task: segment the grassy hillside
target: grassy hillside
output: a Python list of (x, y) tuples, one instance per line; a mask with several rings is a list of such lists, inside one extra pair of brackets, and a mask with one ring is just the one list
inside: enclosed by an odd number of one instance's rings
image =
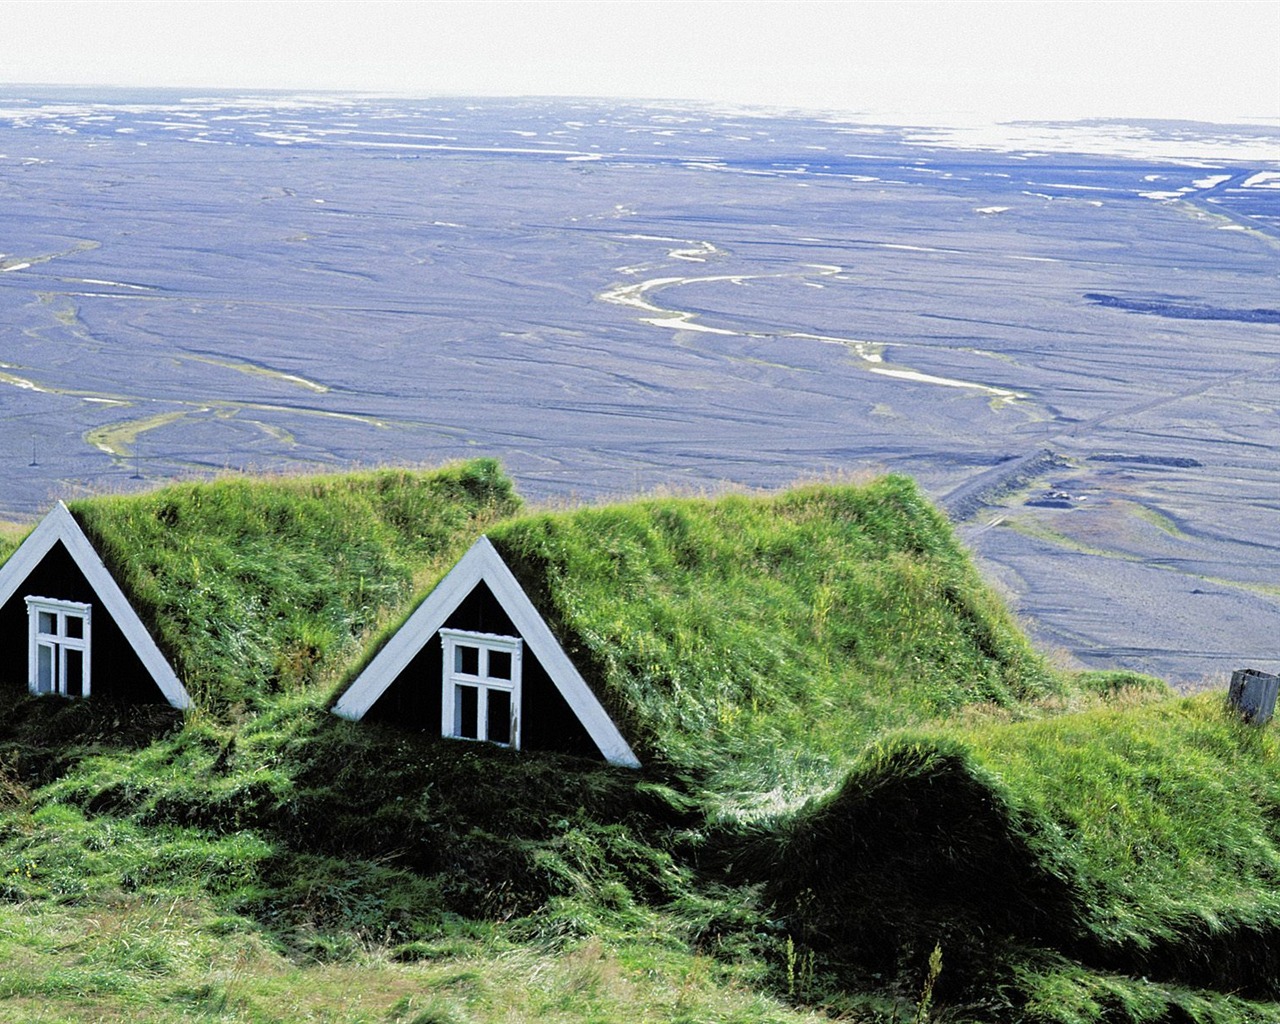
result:
[[(190, 484), (72, 507), (131, 586), (199, 701), (191, 712), (0, 694), (0, 1019), (20, 1021), (304, 1021), (382, 1022), (843, 1020), (948, 1024), (1253, 1024), (1280, 1019), (1276, 742), (1270, 730), (1242, 726), (1211, 696), (1184, 701), (1144, 676), (1052, 673), (977, 575), (945, 521), (906, 479), (805, 487), (773, 496), (661, 499), (527, 516), (495, 463), (477, 461), (432, 472)], [(482, 530), (491, 537), (642, 754), (642, 771), (457, 741), (330, 715), (335, 688)]]

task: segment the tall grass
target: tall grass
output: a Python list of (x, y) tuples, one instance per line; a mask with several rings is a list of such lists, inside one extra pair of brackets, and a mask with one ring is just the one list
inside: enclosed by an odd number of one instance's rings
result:
[(653, 500), (510, 520), (491, 530), (492, 539), (629, 735), (636, 738), (645, 753), (700, 772), (725, 772), (714, 789), (801, 794), (830, 781), (881, 728), (944, 716), (970, 704), (1010, 707), (1062, 691), (1064, 684), (1046, 666), (979, 578), (945, 522), (906, 478), (886, 478), (866, 486), (814, 485), (771, 497), (731, 496), (713, 500)]
[(368, 638), (396, 614), (419, 583), (448, 566), (488, 524), (519, 509), (520, 501), (496, 461), (478, 460), (431, 471), (391, 470), (361, 474), (263, 479), (232, 478), (173, 486), (143, 494), (79, 501), (70, 507), (154, 629), (190, 692), (206, 707), (225, 707), (270, 691), (333, 681)]

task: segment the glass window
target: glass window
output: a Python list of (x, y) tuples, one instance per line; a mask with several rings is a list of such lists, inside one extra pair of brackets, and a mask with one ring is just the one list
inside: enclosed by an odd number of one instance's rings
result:
[(87, 604), (40, 597), (27, 597), (29, 624), (29, 690), (36, 694), (56, 694), (68, 697), (85, 697), (90, 695), (90, 659), (91, 609)]
[(489, 741), (509, 746), (511, 739), (511, 692), (492, 688), (487, 690), (486, 737)]
[(455, 648), (454, 671), (461, 674), (476, 676), (480, 675), (479, 664), (479, 648), (467, 645), (457, 645)]
[(455, 697), (455, 722), (454, 735), (459, 738), (475, 739), (480, 738), (478, 708), (480, 689), (475, 686), (458, 685), (454, 687)]
[(37, 659), (38, 663), (37, 676), (37, 692), (43, 694), (54, 693), (56, 685), (55, 671), (56, 659), (56, 649), (53, 645), (41, 643), (37, 648)]
[(519, 746), (520, 663), (522, 647), (521, 638), (449, 629), (440, 630), (444, 671), (442, 698), (442, 735), (454, 738), (484, 741), (515, 747)]
[(512, 656), (510, 651), (492, 650), (488, 652), (488, 663), (487, 676), (494, 679), (511, 680), (511, 668)]
[(63, 661), (65, 669), (63, 692), (67, 697), (77, 697), (84, 696), (84, 651), (76, 648), (66, 648), (63, 652)]

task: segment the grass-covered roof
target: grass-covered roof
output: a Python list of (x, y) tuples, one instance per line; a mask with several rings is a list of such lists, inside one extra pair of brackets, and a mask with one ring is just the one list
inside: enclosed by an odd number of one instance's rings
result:
[(815, 484), (768, 496), (731, 495), (712, 499), (660, 498), (511, 519), (491, 528), (490, 538), (622, 729), (650, 755), (693, 769), (751, 765), (756, 778), (740, 778), (737, 785), (768, 791), (828, 774), (884, 727), (929, 720), (974, 703), (1010, 706), (1050, 694), (1062, 686), (979, 576), (947, 523), (908, 478), (888, 477), (864, 484)]
[(352, 474), (261, 478), (234, 477), (175, 485), (138, 495), (105, 497), (73, 502), (69, 506), (199, 705), (224, 706), (266, 691), (329, 680), (357, 655), (363, 642), (397, 612), (423, 582), (445, 570), (490, 523), (519, 509), (520, 500), (496, 461), (481, 459), (428, 471), (386, 470)]

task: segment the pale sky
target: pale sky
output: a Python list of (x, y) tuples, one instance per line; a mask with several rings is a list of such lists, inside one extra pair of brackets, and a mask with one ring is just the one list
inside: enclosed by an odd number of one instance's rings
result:
[(725, 0), (411, 2), (383, 0), (187, 0), (63, 2), (59, 0), (0, 0), (0, 82), (256, 89), (328, 89), (454, 96), (550, 95), (689, 100), (855, 112), (934, 122), (1024, 118), (1139, 117), (1280, 121), (1280, 0), (1192, 0), (1188, 2), (904, 2)]

